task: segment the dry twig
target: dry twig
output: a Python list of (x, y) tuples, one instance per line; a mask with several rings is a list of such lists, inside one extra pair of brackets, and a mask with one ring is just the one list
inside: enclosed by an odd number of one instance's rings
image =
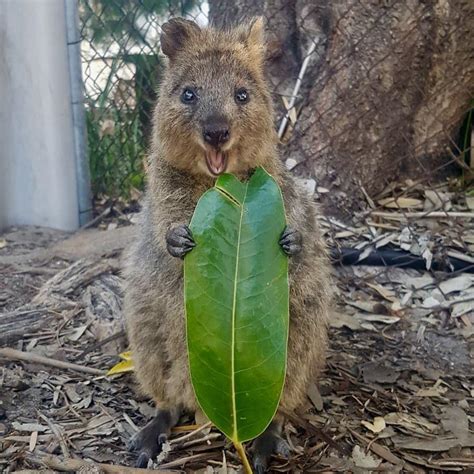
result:
[(192, 431), (191, 432), (177, 438), (170, 440), (170, 444), (175, 444), (183, 442), (201, 432), (206, 429), (211, 427), (213, 423), (209, 422), (200, 426), (196, 429)]
[[(89, 467), (97, 467), (107, 474), (142, 474), (151, 472), (147, 469), (135, 468), (123, 466), (99, 463), (97, 463), (80, 459), (69, 459), (63, 460), (60, 458), (49, 454), (37, 455), (32, 455), (28, 454), (27, 458), (30, 462), (41, 465), (60, 471), (77, 471)], [(171, 471), (161, 470), (154, 470), (153, 472), (160, 474), (164, 473), (166, 474), (171, 473)]]
[(9, 348), (2, 348), (0, 351), (0, 357), (12, 360), (18, 360), (45, 365), (62, 369), (67, 369), (72, 371), (85, 373), (93, 375), (104, 375), (104, 372), (98, 369), (84, 366), (68, 362), (66, 362), (42, 356), (29, 352), (25, 352)]

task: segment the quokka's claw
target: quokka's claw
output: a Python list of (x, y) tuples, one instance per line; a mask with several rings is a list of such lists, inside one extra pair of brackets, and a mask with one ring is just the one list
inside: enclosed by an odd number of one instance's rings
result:
[(183, 225), (172, 228), (168, 231), (166, 235), (167, 250), (172, 256), (182, 258), (190, 251), (194, 248), (196, 244), (193, 239), (191, 231), (187, 225)]
[(288, 256), (292, 256), (297, 254), (301, 252), (302, 248), (302, 236), (300, 232), (288, 226), (287, 226), (283, 232), (280, 238), (279, 243), (283, 250)]

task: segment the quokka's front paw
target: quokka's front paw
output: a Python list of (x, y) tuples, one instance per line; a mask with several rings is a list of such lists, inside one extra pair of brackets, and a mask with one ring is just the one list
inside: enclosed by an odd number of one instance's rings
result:
[(289, 256), (293, 256), (301, 252), (302, 248), (302, 236), (300, 232), (288, 226), (287, 226), (283, 232), (280, 238), (279, 243), (285, 253)]
[(180, 225), (169, 230), (166, 235), (167, 250), (172, 256), (182, 258), (195, 247), (195, 243), (192, 236), (190, 229), (187, 225)]

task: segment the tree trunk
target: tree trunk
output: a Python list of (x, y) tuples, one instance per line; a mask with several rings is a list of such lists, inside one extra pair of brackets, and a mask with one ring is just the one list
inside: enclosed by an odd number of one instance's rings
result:
[(268, 74), (277, 98), (277, 110), (283, 109), (282, 97), (290, 95), (311, 40), (317, 43), (297, 101), (298, 120), (283, 154), (285, 158), (291, 157), (299, 163), (294, 170), (299, 174), (315, 177), (319, 185), (331, 189), (326, 197), (328, 207), (342, 211), (353, 209), (361, 202), (362, 186), (370, 196), (375, 196), (391, 181), (409, 178), (433, 178), (438, 171), (454, 160), (452, 153), (459, 154), (456, 145), (462, 121), (472, 104), (474, 93), (474, 2), (467, 0), (422, 0), (370, 2), (359, 2), (312, 0), (236, 0), (210, 0), (210, 17), (214, 24), (225, 25), (259, 13), (267, 18), (271, 55)]

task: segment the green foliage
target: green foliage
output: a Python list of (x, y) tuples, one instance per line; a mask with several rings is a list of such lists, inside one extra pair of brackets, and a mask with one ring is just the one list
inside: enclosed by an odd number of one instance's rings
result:
[[(171, 1), (167, 0), (79, 0), (79, 9), (82, 39), (89, 44), (83, 53), (83, 62), (86, 88), (86, 114), (88, 137), (88, 148), (94, 196), (102, 193), (113, 198), (121, 197), (128, 200), (132, 188), (143, 188), (143, 161), (151, 127), (150, 118), (156, 97), (157, 82), (161, 73), (158, 40), (159, 27), (169, 16), (187, 14), (200, 0)], [(135, 70), (133, 80), (124, 80), (128, 75), (127, 71)], [(125, 90), (119, 90), (122, 85)]]
[(143, 134), (141, 129), (137, 112), (108, 107), (107, 109), (99, 108), (90, 108), (86, 110), (86, 117), (90, 168), (92, 185), (94, 195), (106, 195), (114, 198), (121, 197), (128, 200), (133, 188), (142, 190), (144, 182), (144, 175), (143, 164), (146, 151)]
[(80, 0), (80, 14), (82, 22), (87, 27), (89, 40), (94, 44), (108, 45), (115, 41), (129, 46), (147, 44), (147, 31), (153, 18), (160, 15), (166, 16), (172, 12), (177, 15), (183, 15), (191, 9), (197, 2), (193, 0), (176, 1), (164, 0), (141, 0), (137, 1), (125, 0)]
[(211, 421), (237, 445), (261, 434), (272, 419), (278, 406), (285, 378), (289, 312), (288, 261), (278, 242), (285, 225), (285, 213), (280, 189), (271, 176), (259, 167), (247, 183), (242, 183), (232, 175), (225, 174), (218, 179), (215, 186), (206, 192), (199, 201), (190, 225), (197, 246), (185, 257), (184, 268), (188, 351), (192, 383), (200, 406)]

